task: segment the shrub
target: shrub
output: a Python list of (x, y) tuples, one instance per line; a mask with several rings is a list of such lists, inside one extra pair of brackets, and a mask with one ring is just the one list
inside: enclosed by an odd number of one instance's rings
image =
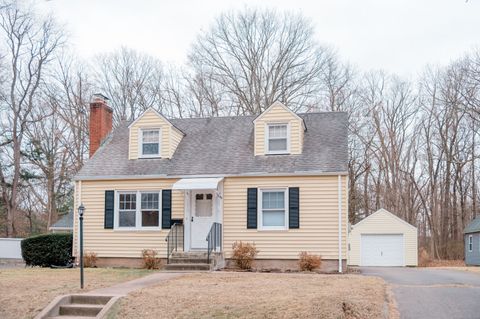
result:
[(430, 255), (426, 249), (422, 247), (419, 252), (418, 265), (420, 267), (427, 267), (432, 261), (432, 259)]
[(232, 246), (233, 252), (232, 259), (234, 259), (237, 266), (242, 269), (251, 269), (253, 261), (258, 252), (254, 243), (252, 244), (248, 243), (244, 243), (241, 241), (239, 242), (235, 242)]
[(156, 256), (158, 255), (157, 251), (149, 249), (144, 249), (142, 252), (143, 266), (144, 268), (149, 269), (158, 269), (160, 264), (160, 259)]
[(86, 252), (84, 255), (84, 267), (89, 268), (94, 268), (96, 267), (96, 263), (98, 259), (97, 254), (94, 252)]
[(299, 266), (300, 270), (305, 271), (312, 271), (320, 267), (322, 262), (321, 258), (322, 257), (317, 255), (306, 253), (308, 252), (301, 252), (299, 255)]
[(21, 244), (22, 256), (27, 266), (35, 266), (48, 267), (53, 265), (60, 266), (64, 266), (71, 262), (72, 258), (72, 242), (73, 238), (72, 234), (66, 233), (54, 233), (50, 234), (47, 234), (30, 237), (22, 240)]

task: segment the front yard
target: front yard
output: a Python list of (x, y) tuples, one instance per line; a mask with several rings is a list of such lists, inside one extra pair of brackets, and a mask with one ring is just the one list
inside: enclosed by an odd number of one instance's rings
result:
[(190, 274), (169, 281), (157, 286), (134, 292), (122, 300), (118, 318), (271, 318), (363, 318), (383, 318), (386, 304), (386, 285), (382, 279), (357, 275), (339, 275), (252, 273), (215, 272)]
[[(7, 318), (11, 319), (22, 318), (32, 318), (37, 314), (58, 295), (82, 291), (79, 287), (79, 269), (57, 269), (35, 268), (27, 268), (25, 269), (8, 269), (0, 270), (0, 318)], [(112, 269), (104, 268), (102, 269), (85, 269), (85, 292), (91, 290), (110, 286), (116, 283), (127, 281), (151, 273), (151, 271), (131, 269)]]
[[(116, 318), (292, 318), (338, 318), (353, 319), (384, 318), (388, 307), (386, 296), (387, 286), (381, 278), (356, 275), (326, 275), (303, 273), (254, 273), (215, 272), (211, 273), (191, 273), (162, 283), (162, 284), (133, 292), (122, 300), (117, 310)], [(55, 269), (27, 268), (0, 270), (0, 318), (32, 318), (38, 313), (55, 297), (62, 294), (79, 292), (79, 269)], [(86, 285), (84, 292), (113, 285), (153, 273), (151, 271), (131, 269), (86, 269)]]

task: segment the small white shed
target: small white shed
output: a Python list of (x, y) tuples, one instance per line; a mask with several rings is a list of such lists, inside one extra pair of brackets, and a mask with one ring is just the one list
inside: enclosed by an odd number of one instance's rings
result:
[(348, 264), (354, 266), (417, 266), (418, 261), (417, 248), (418, 245), (417, 228), (384, 209), (379, 210), (351, 227), (349, 234), (348, 257)]

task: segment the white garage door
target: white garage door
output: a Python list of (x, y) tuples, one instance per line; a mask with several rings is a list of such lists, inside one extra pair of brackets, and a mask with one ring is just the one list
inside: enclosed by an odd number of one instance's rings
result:
[(404, 245), (403, 234), (361, 234), (361, 266), (404, 266)]

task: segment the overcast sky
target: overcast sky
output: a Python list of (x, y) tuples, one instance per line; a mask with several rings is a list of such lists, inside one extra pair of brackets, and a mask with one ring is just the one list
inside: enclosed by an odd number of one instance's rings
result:
[(50, 12), (64, 25), (71, 36), (70, 42), (81, 57), (88, 58), (98, 53), (111, 51), (123, 45), (154, 55), (165, 62), (184, 63), (190, 46), (197, 35), (207, 29), (217, 15), (225, 11), (247, 7), (270, 8), (299, 12), (312, 20), (316, 29), (316, 37), (319, 42), (334, 47), (342, 58), (350, 62), (361, 70), (380, 69), (406, 76), (414, 76), (423, 70), (426, 64), (445, 64), (480, 46), (480, 0), (329, 0), (264, 0), (260, 1), (200, 0), (149, 1), (145, 0), (40, 0), (37, 7), (44, 13)]

